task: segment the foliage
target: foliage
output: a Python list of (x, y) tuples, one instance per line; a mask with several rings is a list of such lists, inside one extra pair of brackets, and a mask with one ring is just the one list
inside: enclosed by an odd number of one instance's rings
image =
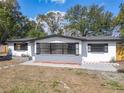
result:
[(16, 37), (20, 38), (25, 37), (27, 35), (27, 31), (31, 28), (30, 23), (30, 22), (27, 17), (23, 16), (21, 12), (19, 10), (20, 8), (16, 0), (8, 0), (4, 2), (1, 1), (0, 4), (0, 42), (4, 42), (5, 41), (9, 38), (18, 38)]
[[(0, 2), (0, 38), (1, 36), (0, 40), (1, 42), (5, 40), (8, 36), (9, 35), (11, 35), (13, 31), (12, 28), (13, 27), (14, 29), (13, 25), (15, 22), (14, 18), (13, 17), (13, 13), (12, 9), (16, 9), (11, 5), (13, 4), (9, 2), (10, 0), (9, 1), (5, 3), (6, 2)], [(11, 28), (12, 31), (11, 32), (9, 31)], [(14, 0), (13, 2), (15, 2)]]
[(76, 5), (70, 8), (66, 13), (56, 12), (49, 12), (46, 14), (41, 14), (37, 16), (36, 21), (32, 21), (30, 20), (19, 11), (20, 7), (17, 1), (18, 0), (6, 0), (5, 2), (1, 1), (0, 2), (0, 43), (5, 41), (8, 39), (14, 38), (33, 37), (37, 37), (39, 38), (44, 36), (47, 34), (60, 34), (78, 36), (86, 36), (91, 35), (89, 36), (107, 35), (111, 35), (112, 30), (115, 26), (120, 25), (121, 27), (120, 33), (121, 31), (121, 36), (124, 37), (124, 3), (121, 3), (120, 6), (120, 11), (119, 13), (115, 18), (111, 12), (105, 10), (103, 6), (95, 5), (94, 4), (89, 6)]
[(124, 38), (124, 28), (122, 27), (120, 31), (121, 33), (121, 37)]
[(121, 3), (119, 9), (120, 7), (120, 11), (118, 15), (115, 20), (116, 22), (116, 24), (123, 25), (124, 23), (124, 3)]
[(65, 17), (69, 22), (69, 26), (68, 26), (69, 28), (77, 30), (81, 32), (82, 36), (85, 36), (89, 34), (92, 35), (97, 35), (104, 34), (104, 31), (110, 31), (111, 29), (112, 17), (112, 13), (107, 11), (107, 12), (105, 11), (103, 6), (96, 5), (92, 5), (89, 7), (84, 6), (80, 5), (75, 5), (74, 7), (70, 8), (67, 12), (66, 16)]
[(34, 37), (40, 38), (46, 35), (45, 34), (45, 33), (41, 31), (33, 29), (28, 32), (28, 37), (31, 37), (36, 38)]
[(38, 26), (34, 21), (30, 21), (30, 29), (27, 33), (27, 37), (38, 38), (40, 38), (46, 35), (46, 34), (43, 29)]
[[(19, 6), (16, 0), (7, 0), (6, 2), (2, 2), (1, 0), (0, 5), (0, 41), (3, 42), (1, 41), (6, 41), (7, 38), (18, 37), (20, 37), (25, 36), (25, 32), (26, 33), (24, 29), (22, 31), (22, 29), (25, 25), (27, 21), (27, 18), (22, 15), (19, 11)], [(27, 27), (26, 30), (28, 30)]]
[(47, 30), (50, 31), (51, 34), (62, 34), (64, 29), (64, 17), (61, 13), (57, 12), (49, 12), (49, 13), (41, 15), (38, 15), (37, 19), (38, 25), (39, 26), (43, 28), (44, 25), (46, 24), (48, 26)]
[(124, 3), (121, 3), (120, 6), (120, 11), (118, 15), (115, 19), (114, 22), (115, 20), (115, 25), (120, 25), (121, 26), (120, 33), (121, 31), (121, 36), (124, 37)]

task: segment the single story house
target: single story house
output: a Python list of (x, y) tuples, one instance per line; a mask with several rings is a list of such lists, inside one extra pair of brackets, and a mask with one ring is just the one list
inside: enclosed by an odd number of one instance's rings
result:
[(8, 45), (9, 49), (11, 49), (13, 56), (19, 56), (26, 55), (31, 56), (34, 61), (43, 62), (57, 62), (74, 63), (81, 64), (85, 62), (91, 63), (100, 62), (108, 62), (119, 59), (119, 53), (120, 52), (116, 51), (120, 49), (120, 46), (118, 49), (117, 44), (119, 44), (122, 40), (122, 39), (114, 37), (108, 36), (103, 36), (93, 37), (95, 36), (87, 37), (76, 37), (57, 35), (51, 35), (41, 38), (30, 38), (18, 39), (8, 40)]

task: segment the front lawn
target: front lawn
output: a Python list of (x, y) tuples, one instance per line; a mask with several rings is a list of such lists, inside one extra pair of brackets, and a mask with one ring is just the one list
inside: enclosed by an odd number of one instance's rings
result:
[[(4, 91), (4, 93), (124, 93), (123, 86), (117, 86), (119, 88), (115, 88), (116, 86), (118, 83), (116, 85), (111, 82), (108, 83), (108, 80), (104, 78), (103, 77), (101, 74), (89, 73), (88, 71), (77, 69), (58, 68), (43, 67), (27, 66), (22, 66), (18, 65), (18, 66), (0, 70), (0, 91)], [(114, 84), (114, 88), (112, 87)]]

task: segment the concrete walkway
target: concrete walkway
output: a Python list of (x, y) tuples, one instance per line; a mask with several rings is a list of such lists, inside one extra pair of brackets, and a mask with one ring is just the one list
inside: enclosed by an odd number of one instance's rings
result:
[(19, 64), (22, 65), (26, 65), (39, 66), (52, 67), (60, 67), (64, 68), (62, 67), (71, 68), (81, 68), (81, 66), (80, 65), (76, 65), (64, 64), (54, 64), (50, 63), (52, 64), (48, 63), (35, 63), (32, 61), (28, 61), (24, 63)]
[(52, 64), (48, 63), (36, 63), (32, 61), (28, 61), (24, 63), (19, 64), (22, 65), (26, 65), (39, 66), (52, 67), (62, 67), (73, 68), (77, 68), (89, 70), (103, 71), (105, 71), (116, 72), (117, 70), (118, 69), (114, 66), (118, 66), (118, 64), (114, 63), (101, 63), (89, 64), (85, 63), (81, 65), (77, 65), (63, 64), (54, 64), (50, 63)]
[(117, 68), (116, 67), (120, 65), (116, 63), (98, 63), (92, 64), (88, 64), (84, 63), (86, 64), (82, 64), (82, 68), (85, 69), (91, 70), (104, 71), (116, 72), (117, 70)]

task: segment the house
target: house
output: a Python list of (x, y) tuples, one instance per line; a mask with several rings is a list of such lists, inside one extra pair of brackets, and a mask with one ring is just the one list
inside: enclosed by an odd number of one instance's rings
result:
[[(11, 49), (13, 56), (19, 56), (26, 55), (31, 56), (34, 61), (41, 62), (55, 62), (74, 63), (81, 64), (84, 62), (92, 62), (90, 63), (99, 62), (109, 62), (113, 60), (118, 60), (120, 51), (119, 53), (117, 50), (119, 50), (117, 46), (122, 40), (120, 38), (108, 36), (88, 37), (74, 37), (68, 36), (54, 35), (50, 35), (42, 38), (30, 38), (18, 39), (8, 40), (8, 45), (9, 49)], [(118, 59), (117, 57), (118, 55)]]

